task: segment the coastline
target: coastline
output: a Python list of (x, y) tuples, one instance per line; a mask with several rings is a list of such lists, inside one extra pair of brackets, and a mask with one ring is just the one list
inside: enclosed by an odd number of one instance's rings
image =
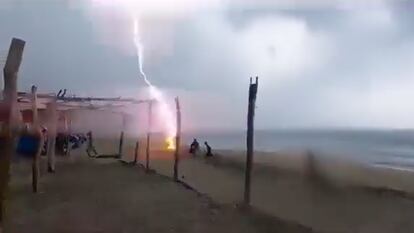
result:
[[(304, 176), (315, 175), (334, 186), (339, 187), (362, 187), (375, 188), (401, 192), (414, 195), (414, 183), (411, 182), (414, 180), (414, 170), (391, 164), (381, 163), (365, 163), (343, 157), (319, 154), (312, 151), (302, 151), (298, 150), (296, 151), (262, 152), (256, 151), (254, 159), (254, 168), (256, 172), (279, 172), (295, 173)], [(215, 162), (224, 165), (232, 166), (244, 169), (245, 151), (223, 150), (217, 150)]]

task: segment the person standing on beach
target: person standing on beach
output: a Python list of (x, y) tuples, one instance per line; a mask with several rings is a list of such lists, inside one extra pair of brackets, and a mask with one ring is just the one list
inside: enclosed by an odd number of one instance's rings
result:
[(192, 143), (191, 142), (189, 153), (195, 155), (196, 155), (199, 150), (199, 146), (200, 147), (199, 143), (195, 137)]
[(206, 147), (206, 157), (212, 157), (213, 156), (211, 147), (206, 140), (205, 143), (204, 143)]

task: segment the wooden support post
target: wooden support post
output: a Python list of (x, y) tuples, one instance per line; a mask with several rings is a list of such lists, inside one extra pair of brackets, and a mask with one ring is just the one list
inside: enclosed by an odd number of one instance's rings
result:
[(148, 104), (148, 125), (147, 129), (146, 152), (146, 164), (145, 169), (146, 167), (146, 172), (149, 172), (149, 165), (151, 141), (152, 122), (152, 112), (153, 100), (150, 100)]
[(258, 86), (258, 77), (256, 77), (256, 83), (252, 83), (252, 78), (250, 78), (249, 95), (248, 104), (247, 127), (247, 153), (245, 173), (245, 177), (244, 198), (244, 204), (249, 207), (250, 203), (251, 181), (251, 173), (253, 164), (254, 146), (254, 125), (255, 105)]
[(4, 88), (3, 97), (4, 101), (0, 107), (0, 112), (6, 116), (1, 126), (0, 139), (0, 213), (0, 230), (1, 232), (4, 218), (6, 193), (8, 189), (10, 162), (11, 158), (14, 153), (14, 132), (17, 127), (17, 118), (16, 114), (17, 110), (17, 81), (18, 73), (22, 59), (25, 43), (25, 41), (19, 39), (13, 38), (9, 50), (6, 62), (3, 70), (4, 78)]
[(50, 173), (54, 173), (55, 171), (55, 156), (56, 144), (57, 124), (57, 119), (58, 121), (57, 113), (57, 109), (56, 98), (55, 98), (48, 104), (47, 108), (47, 112), (49, 117), (48, 136), (48, 148), (47, 152), (48, 168), (48, 172)]
[(32, 189), (34, 193), (38, 193), (38, 185), (39, 173), (40, 154), (42, 149), (43, 143), (39, 122), (38, 118), (37, 97), (37, 88), (36, 86), (32, 86), (31, 91), (32, 112), (33, 123), (32, 126), (34, 131), (39, 134), (40, 137), (39, 148), (35, 155), (34, 155), (32, 163)]
[(119, 147), (118, 156), (120, 160), (122, 158), (123, 150), (124, 135), (124, 131), (121, 131), (119, 145)]
[(64, 119), (63, 117), (64, 123), (64, 131), (65, 139), (65, 143), (67, 146), (66, 151), (64, 153), (65, 156), (67, 156), (69, 152), (69, 138), (68, 121), (68, 111), (64, 111), (63, 113)]
[[(67, 121), (68, 127), (68, 142), (67, 155), (70, 156), (71, 154), (71, 148), (72, 150), (70, 143), (70, 139), (72, 132), (72, 122), (70, 111), (69, 109), (66, 113), (66, 117), (68, 117)], [(69, 114), (69, 118), (68, 116)]]
[(178, 97), (175, 98), (176, 106), (176, 130), (175, 145), (174, 164), (174, 180), (177, 181), (178, 181), (178, 172), (179, 154), (181, 146), (180, 144), (181, 138), (181, 113), (179, 99)]
[(122, 114), (122, 129), (120, 137), (119, 148), (118, 155), (120, 160), (122, 158), (123, 150), (124, 134), (124, 132), (126, 128), (126, 115), (124, 114)]
[(139, 141), (137, 141), (135, 147), (134, 155), (134, 159), (133, 164), (136, 165), (137, 165), (138, 161), (139, 146)]

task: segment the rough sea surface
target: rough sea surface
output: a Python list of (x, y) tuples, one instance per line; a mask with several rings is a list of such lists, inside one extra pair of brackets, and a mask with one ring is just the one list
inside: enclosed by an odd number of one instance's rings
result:
[[(360, 162), (367, 163), (379, 166), (384, 166), (407, 170), (414, 170), (414, 130), (255, 130), (255, 150), (262, 151), (268, 151), (311, 150), (320, 155), (327, 156), (339, 156)], [(246, 133), (243, 131), (218, 131), (216, 132), (202, 132), (185, 135), (184, 140), (185, 143), (190, 143), (193, 138), (197, 138), (201, 145), (206, 141), (215, 149), (245, 150), (246, 146)]]

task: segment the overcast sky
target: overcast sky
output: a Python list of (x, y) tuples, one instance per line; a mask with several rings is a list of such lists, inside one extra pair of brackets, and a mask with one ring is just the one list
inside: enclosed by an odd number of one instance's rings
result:
[(321, 127), (359, 127), (414, 128), (414, 25), (414, 5), (404, 1), (369, 0), (365, 1), (349, 0), (326, 1), (284, 0), (279, 1), (219, 0), (206, 1), (198, 0), (88, 0), (0, 0), (0, 61), (4, 60), (11, 37), (19, 37), (27, 41), (22, 68), (19, 79), (19, 89), (26, 90), (33, 84), (38, 84), (40, 91), (48, 92), (67, 87), (70, 93), (81, 95), (137, 96), (145, 85), (139, 78), (137, 60), (133, 42), (133, 16), (138, 18), (141, 38), (144, 48), (144, 68), (150, 80), (171, 97), (179, 94), (182, 100), (186, 128), (244, 128), (247, 108), (247, 92), (249, 76), (260, 76), (256, 124), (258, 128)]

